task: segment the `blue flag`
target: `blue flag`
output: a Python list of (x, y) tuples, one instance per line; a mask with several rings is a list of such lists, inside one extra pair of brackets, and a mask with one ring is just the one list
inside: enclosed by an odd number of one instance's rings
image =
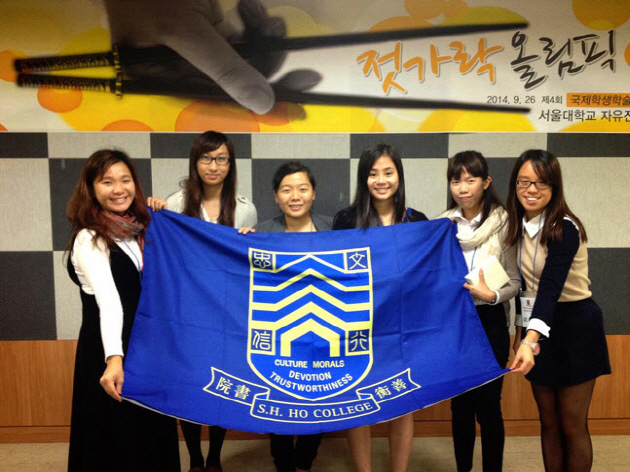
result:
[(456, 235), (456, 226), (446, 219), (367, 229), (308, 233), (255, 233), (241, 236), (236, 230), (167, 211), (155, 212), (147, 234), (142, 293), (125, 362), (124, 397), (169, 415), (201, 423), (257, 433), (304, 434), (339, 430), (388, 420), (447, 399), (499, 377), (507, 371), (497, 364), (468, 291), (462, 287), (467, 269)]

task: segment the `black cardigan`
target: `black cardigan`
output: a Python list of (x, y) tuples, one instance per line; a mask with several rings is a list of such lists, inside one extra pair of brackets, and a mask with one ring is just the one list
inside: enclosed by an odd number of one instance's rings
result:
[[(332, 230), (347, 229), (356, 229), (356, 208), (351, 206), (340, 211), (334, 216)], [(407, 207), (408, 222), (426, 221), (428, 219), (423, 213)]]

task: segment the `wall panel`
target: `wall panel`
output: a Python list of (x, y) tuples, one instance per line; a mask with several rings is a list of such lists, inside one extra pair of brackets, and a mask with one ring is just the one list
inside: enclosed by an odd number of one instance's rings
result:
[[(0, 404), (0, 441), (57, 439), (65, 440), (69, 423), (74, 349), (81, 317), (78, 288), (69, 282), (61, 262), (69, 231), (64, 206), (75, 185), (83, 158), (100, 147), (113, 147), (127, 151), (136, 160), (146, 195), (164, 196), (177, 188), (182, 174), (186, 172), (189, 148), (197, 133), (1, 133), (0, 138), (0, 189), (2, 226), (0, 230), (1, 295), (0, 312), (0, 377), (3, 398)], [(589, 261), (594, 295), (603, 308), (614, 374), (598, 380), (590, 413), (592, 431), (597, 434), (618, 434), (630, 421), (630, 331), (627, 282), (630, 278), (630, 238), (616, 216), (627, 213), (627, 192), (622, 182), (630, 161), (628, 134), (483, 133), (331, 134), (259, 134), (239, 133), (230, 135), (236, 144), (239, 172), (239, 190), (259, 205), (259, 221), (277, 215), (271, 192), (271, 174), (283, 159), (304, 159), (313, 169), (318, 182), (316, 210), (332, 212), (352, 201), (357, 160), (363, 148), (381, 141), (398, 144), (406, 167), (409, 204), (433, 217), (445, 208), (447, 199), (446, 158), (459, 150), (476, 148), (488, 155), (491, 172), (503, 199), (506, 195), (508, 178), (513, 159), (528, 147), (548, 147), (560, 156), (565, 176), (566, 193), (571, 206), (586, 224), (592, 242)], [(537, 412), (528, 382), (516, 375), (507, 375), (504, 382), (503, 405), (507, 434), (538, 434)], [(415, 413), (417, 435), (450, 435), (450, 406), (448, 401)], [(374, 434), (385, 434), (387, 425), (376, 425)], [(231, 437), (247, 437), (240, 433), (231, 433)]]
[[(68, 440), (70, 417), (75, 341), (1, 341), (0, 346), (0, 377), (3, 387), (2, 401), (0, 405), (0, 442), (63, 442)], [(596, 434), (630, 434), (630, 364), (627, 360), (627, 354), (630, 350), (630, 336), (607, 336), (613, 375), (600, 377), (597, 381), (589, 415), (591, 433)], [(539, 430), (538, 417), (529, 382), (517, 374), (507, 374), (504, 383), (502, 404), (507, 434), (515, 436), (522, 435), (537, 435)], [(420, 436), (450, 436), (450, 401), (445, 401), (415, 413), (415, 435)], [(376, 425), (373, 430), (373, 436), (386, 436), (388, 425)], [(257, 435), (233, 431), (228, 437), (234, 439), (253, 438)], [(344, 433), (332, 433), (331, 436), (342, 436)]]

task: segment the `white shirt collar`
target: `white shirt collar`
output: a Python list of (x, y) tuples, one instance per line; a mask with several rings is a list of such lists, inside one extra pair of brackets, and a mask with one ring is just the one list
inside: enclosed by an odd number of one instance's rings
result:
[(468, 222), (468, 221), (464, 216), (462, 209), (459, 207), (457, 207), (452, 216), (455, 218), (457, 218), (460, 222), (465, 224), (474, 228), (478, 227), (482, 217), (482, 212), (481, 212), (475, 216), (472, 221)]
[(201, 204), (201, 209), (202, 219), (206, 221), (207, 222), (213, 223), (217, 223), (218, 221), (218, 217), (214, 220), (210, 218), (203, 204)]
[(533, 218), (528, 221), (523, 216), (523, 227), (525, 231), (526, 231), (530, 238), (532, 238), (537, 235), (540, 230), (544, 225), (544, 218), (545, 212), (542, 213)]

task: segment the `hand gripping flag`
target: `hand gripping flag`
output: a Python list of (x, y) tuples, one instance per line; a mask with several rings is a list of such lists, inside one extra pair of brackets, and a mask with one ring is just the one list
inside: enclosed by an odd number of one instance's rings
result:
[(199, 423), (258, 433), (307, 434), (337, 430), (380, 422), (429, 406), (495, 379), (506, 372), (496, 362), (468, 291), (462, 287), (467, 269), (456, 236), (456, 226), (446, 219), (376, 228), (315, 233), (254, 233), (240, 236), (236, 230), (167, 211), (155, 212), (147, 234), (142, 293), (125, 362), (124, 397), (160, 412)]

